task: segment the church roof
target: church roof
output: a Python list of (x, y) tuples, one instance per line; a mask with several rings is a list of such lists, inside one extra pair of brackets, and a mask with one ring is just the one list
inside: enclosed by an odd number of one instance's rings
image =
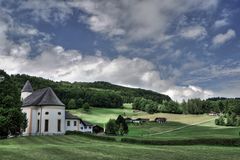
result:
[(63, 106), (65, 105), (61, 102), (52, 89), (53, 88), (47, 87), (49, 88), (46, 88), (34, 91), (34, 92), (23, 100), (23, 107), (30, 106)]
[(27, 80), (24, 86), (21, 91), (22, 92), (33, 92), (33, 89), (30, 82), (28, 81), (30, 80)]

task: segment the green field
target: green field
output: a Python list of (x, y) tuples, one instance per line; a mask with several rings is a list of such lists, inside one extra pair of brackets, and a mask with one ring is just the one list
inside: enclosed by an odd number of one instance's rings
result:
[[(169, 122), (166, 124), (159, 124), (151, 122), (141, 125), (129, 125), (129, 131), (130, 129), (128, 136), (130, 137), (134, 137), (148, 139), (188, 139), (209, 138), (239, 138), (240, 127), (219, 127), (214, 125), (210, 126), (204, 126), (205, 123), (200, 125), (188, 126), (185, 124), (180, 123), (176, 122)], [(211, 121), (207, 123), (210, 123), (215, 124), (213, 123), (215, 122)]]
[(130, 117), (145, 114), (145, 113), (140, 111), (138, 112), (134, 112), (131, 108), (131, 104), (124, 104), (124, 107), (121, 109), (103, 108), (94, 108), (92, 107), (89, 112), (84, 112), (82, 108), (75, 110), (69, 110), (71, 113), (78, 116), (84, 120), (88, 121), (94, 124), (99, 124), (103, 126), (103, 124), (108, 122), (110, 118), (111, 119), (115, 119), (119, 116), (117, 115), (124, 115)]
[(133, 111), (131, 108), (131, 104), (125, 104), (123, 109), (94, 108), (91, 108), (90, 112), (85, 112), (81, 109), (75, 110), (70, 110), (70, 112), (80, 117), (84, 120), (86, 120), (95, 124), (99, 124), (103, 126), (109, 119), (114, 118), (116, 119), (119, 114), (124, 115), (127, 117), (137, 118), (139, 117), (144, 118), (148, 118), (153, 121), (157, 117), (167, 117), (167, 124), (160, 124), (152, 122), (145, 123), (140, 125), (129, 124), (129, 132), (128, 137), (132, 137), (148, 139), (185, 139), (208, 138), (239, 138), (240, 127), (234, 127), (216, 126), (214, 123), (214, 119), (217, 117), (206, 115), (207, 114), (201, 115), (192, 115), (174, 114), (160, 113), (152, 114), (148, 114), (144, 112), (138, 111)]
[(11, 139), (4, 140), (0, 140), (0, 159), (3, 160), (77, 160), (81, 159), (85, 160), (96, 159), (112, 160), (118, 159), (125, 160), (129, 159), (148, 160), (155, 160), (157, 159), (166, 160), (217, 160), (215, 159), (224, 160), (238, 160), (240, 155), (240, 148), (238, 147), (207, 146), (196, 145), (192, 146), (162, 146), (144, 145), (128, 144), (117, 142), (110, 142), (95, 140), (80, 136), (38, 136), (34, 137), (23, 137)]

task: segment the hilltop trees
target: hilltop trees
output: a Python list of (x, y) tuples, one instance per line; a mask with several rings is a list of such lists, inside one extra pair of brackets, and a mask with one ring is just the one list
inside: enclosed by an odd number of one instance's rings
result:
[(108, 91), (109, 92), (105, 91), (99, 91), (97, 92), (92, 92), (88, 93), (89, 95), (90, 93), (89, 98), (86, 99), (86, 103), (87, 101), (91, 106), (103, 108), (117, 108), (122, 107), (123, 103), (123, 100), (121, 96), (114, 92)]
[(151, 100), (146, 99), (142, 98), (135, 98), (133, 104), (133, 109), (145, 111), (148, 113), (152, 114), (157, 112), (158, 108), (158, 103)]
[(75, 99), (70, 99), (67, 105), (67, 108), (70, 109), (76, 109), (77, 108), (76, 105)]
[(164, 101), (162, 105), (160, 106), (159, 111), (164, 113), (168, 113), (181, 114), (182, 112), (182, 110), (179, 103), (173, 101), (169, 101), (168, 103), (168, 101)]
[(90, 108), (90, 105), (88, 103), (84, 103), (82, 107), (85, 112), (89, 112)]

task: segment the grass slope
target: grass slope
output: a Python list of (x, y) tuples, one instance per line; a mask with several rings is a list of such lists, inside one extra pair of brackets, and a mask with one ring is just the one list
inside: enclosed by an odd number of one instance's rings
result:
[(119, 108), (120, 109), (102, 108), (96, 108), (92, 107), (89, 112), (84, 112), (82, 108), (75, 110), (69, 110), (71, 113), (78, 116), (84, 120), (91, 122), (91, 123), (103, 125), (103, 124), (108, 122), (110, 118), (111, 119), (115, 119), (119, 116), (117, 115), (124, 115), (130, 117), (145, 114), (145, 113), (140, 111), (138, 112), (134, 112), (131, 108), (131, 104), (124, 104), (124, 105), (123, 109)]
[(23, 137), (12, 139), (0, 140), (0, 159), (9, 160), (74, 160), (85, 159), (83, 160), (101, 159), (108, 160), (117, 159), (126, 160), (130, 159), (147, 160), (153, 160), (157, 159), (166, 160), (193, 160), (191, 159), (200, 160), (214, 160), (218, 159), (231, 160), (238, 160), (240, 153), (240, 147), (204, 146), (160, 146), (144, 145), (128, 144), (117, 142), (109, 142), (89, 139), (89, 138), (78, 136), (37, 136), (35, 137)]
[[(156, 117), (167, 117), (167, 124), (160, 124), (152, 122), (146, 123), (139, 125), (129, 124), (129, 132), (128, 137), (132, 137), (148, 139), (185, 139), (208, 138), (238, 138), (240, 129), (239, 127), (234, 127), (216, 126), (214, 123), (214, 119), (215, 117), (204, 114), (205, 115), (192, 115), (174, 114), (160, 113), (152, 114), (148, 114), (145, 112), (134, 112), (131, 108), (131, 104), (125, 104), (123, 109), (96, 108), (91, 108), (91, 111), (86, 113), (82, 109), (74, 110), (70, 110), (70, 112), (82, 118), (83, 119), (93, 123), (102, 125), (112, 118), (117, 118), (118, 114), (124, 115), (135, 118), (139, 117), (144, 118), (148, 118), (152, 120)], [(197, 125), (189, 126), (193, 124)]]
[[(239, 138), (239, 134), (240, 128), (238, 127), (221, 127), (215, 126), (213, 121), (207, 122), (208, 123), (212, 123), (212, 126), (205, 126), (205, 123), (197, 125), (185, 127), (187, 125), (182, 123), (176, 122), (168, 122), (165, 124), (159, 124), (151, 122), (141, 125), (130, 125), (129, 127), (129, 131), (130, 129), (128, 136), (130, 137), (134, 137), (148, 139), (188, 139), (209, 138)], [(178, 130), (173, 130), (177, 128), (182, 128)], [(166, 132), (166, 131), (170, 131), (171, 132)]]

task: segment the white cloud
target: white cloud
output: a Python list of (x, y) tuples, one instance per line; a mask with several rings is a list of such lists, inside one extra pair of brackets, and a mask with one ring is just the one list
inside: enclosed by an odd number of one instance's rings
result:
[(171, 98), (180, 102), (184, 99), (187, 100), (187, 99), (196, 98), (206, 99), (210, 97), (212, 97), (214, 96), (214, 92), (213, 92), (209, 90), (205, 90), (201, 88), (196, 86), (181, 87), (177, 86), (179, 87), (175, 87), (171, 88), (165, 92), (163, 92), (171, 97)]
[(130, 1), (126, 0), (120, 0), (116, 1), (108, 0), (101, 1), (95, 0), (76, 0), (68, 1), (46, 0), (41, 1), (23, 1), (19, 6), (18, 10), (26, 10), (30, 11), (35, 19), (41, 19), (50, 22), (64, 22), (73, 12), (72, 8), (78, 9), (85, 12), (87, 15), (80, 14), (80, 22), (86, 23), (92, 31), (102, 33), (110, 37), (119, 36), (124, 36), (129, 41), (139, 41), (148, 39), (153, 40), (161, 39), (166, 36), (166, 32), (169, 26), (179, 15), (198, 10), (208, 10), (216, 7), (219, 0), (207, 0), (209, 1), (196, 0), (192, 1), (188, 0), (149, 0), (145, 1), (133, 0)]
[(127, 37), (128, 41), (137, 41), (145, 39), (158, 39), (165, 36), (169, 26), (174, 19), (181, 14), (183, 14), (193, 10), (206, 10), (213, 7), (216, 7), (218, 3), (218, 0), (210, 0), (206, 1), (198, 0), (193, 1), (185, 0), (180, 1), (178, 0), (156, 0), (140, 1), (136, 0), (128, 1), (124, 0), (114, 1), (110, 0), (102, 1), (86, 0), (88, 1), (74, 1), (69, 4), (73, 7), (84, 11), (89, 14), (83, 18), (81, 16), (81, 21), (85, 21), (93, 31), (103, 33), (111, 37), (117, 35), (123, 35)]
[(10, 52), (9, 50), (9, 55), (16, 57), (26, 57), (29, 53), (31, 51), (31, 47), (30, 44), (26, 43), (21, 43), (23, 44), (17, 45), (15, 44), (11, 45)]
[(184, 28), (180, 31), (180, 36), (184, 37), (182, 38), (191, 39), (200, 39), (205, 37), (206, 35), (207, 37), (207, 32), (205, 28), (201, 26), (192, 26)]
[(37, 21), (42, 20), (43, 20), (50, 23), (55, 22), (64, 22), (69, 16), (73, 14), (72, 10), (67, 4), (65, 1), (51, 0), (40, 0), (42, 1), (35, 0), (32, 0), (28, 1), (21, 1), (19, 5), (18, 6), (18, 10), (26, 10), (31, 11), (31, 17), (28, 17)]
[(214, 26), (216, 28), (218, 28), (226, 26), (230, 23), (228, 21), (225, 17), (224, 19), (222, 19), (215, 21)]
[(219, 45), (223, 44), (232, 39), (237, 36), (236, 35), (236, 34), (234, 30), (230, 29), (227, 31), (227, 32), (222, 34), (222, 33), (219, 34), (214, 37), (212, 41), (213, 45)]

